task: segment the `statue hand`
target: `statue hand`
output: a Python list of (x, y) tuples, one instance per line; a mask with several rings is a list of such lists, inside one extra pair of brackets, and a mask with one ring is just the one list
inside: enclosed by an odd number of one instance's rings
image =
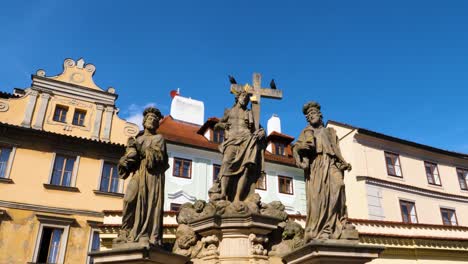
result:
[(351, 171), (352, 169), (352, 165), (349, 163), (347, 163), (346, 169), (347, 171)]

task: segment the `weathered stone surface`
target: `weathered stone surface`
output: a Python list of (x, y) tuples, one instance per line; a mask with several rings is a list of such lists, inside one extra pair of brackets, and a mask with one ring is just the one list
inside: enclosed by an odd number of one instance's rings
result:
[(354, 228), (351, 224), (347, 222), (347, 212), (344, 181), (344, 171), (351, 170), (351, 165), (345, 161), (340, 150), (338, 138), (334, 129), (324, 127), (322, 119), (321, 106), (315, 102), (309, 102), (303, 106), (303, 112), (309, 124), (304, 128), (293, 147), (293, 153), (297, 166), (304, 169), (307, 204), (307, 215), (305, 231), (305, 238), (306, 242), (315, 239), (358, 239)]
[(156, 132), (159, 127), (159, 122), (163, 117), (160, 111), (153, 107), (147, 107), (143, 113), (143, 121), (144, 131), (140, 132), (137, 136), (129, 139), (127, 145), (126, 152), (119, 162), (118, 166), (119, 176), (125, 179), (131, 176), (124, 198), (124, 202), (122, 220), (122, 228), (114, 242), (115, 247), (121, 248), (123, 244), (127, 243), (145, 246), (155, 245), (157, 246), (162, 245), (163, 229), (163, 216), (164, 194), (165, 177), (164, 172), (169, 168), (167, 150), (165, 141), (163, 137)]
[(165, 251), (157, 247), (152, 247), (150, 248), (146, 247), (138, 246), (136, 247), (130, 247), (126, 248), (114, 249), (107, 251), (100, 251), (90, 252), (88, 256), (92, 256), (95, 264), (102, 263), (108, 263), (131, 264), (145, 264), (149, 263), (158, 264), (184, 264), (189, 262), (189, 258), (184, 256)]
[(285, 264), (331, 264), (342, 263), (361, 264), (366, 263), (374, 259), (379, 257), (379, 255), (384, 249), (384, 247), (367, 245), (361, 245), (353, 241), (327, 239), (329, 240), (313, 240), (302, 247), (282, 257)]

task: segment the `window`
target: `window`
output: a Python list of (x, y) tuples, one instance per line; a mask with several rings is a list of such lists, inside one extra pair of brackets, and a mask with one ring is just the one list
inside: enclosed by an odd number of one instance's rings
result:
[(459, 180), (460, 188), (463, 190), (468, 190), (468, 186), (467, 182), (468, 176), (468, 170), (466, 169), (457, 168), (458, 182)]
[(406, 201), (400, 200), (400, 206), (402, 217), (402, 221), (405, 223), (418, 223), (418, 221), (415, 207), (415, 203), (413, 202)]
[(66, 121), (66, 116), (68, 111), (68, 107), (59, 105), (57, 105), (55, 109), (54, 115), (53, 118), (54, 121), (65, 123)]
[(5, 147), (1, 147), (0, 150), (0, 178), (8, 178), (9, 175), (8, 174), (9, 165), (10, 155), (12, 152), (12, 148)]
[(218, 129), (213, 131), (213, 142), (218, 143), (222, 143), (224, 140), (224, 130), (220, 129)]
[(276, 155), (279, 155), (284, 156), (285, 154), (285, 146), (284, 144), (279, 142), (275, 142), (274, 145), (273, 153)]
[(60, 251), (60, 246), (64, 229), (60, 228), (44, 227), (42, 231), (42, 236), (39, 249), (39, 254), (36, 262), (43, 263), (58, 263), (58, 259)]
[[(89, 251), (99, 251), (100, 249), (100, 236), (99, 231), (93, 229), (90, 242), (90, 246)], [(90, 264), (93, 264), (94, 262), (93, 257), (89, 257), (88, 259), (88, 263)]]
[(387, 170), (388, 175), (399, 177), (402, 177), (402, 172), (400, 162), (399, 155), (387, 152), (385, 152), (385, 158), (386, 162)]
[(84, 126), (84, 122), (86, 114), (86, 112), (87, 111), (83, 110), (76, 109), (74, 113), (72, 124), (75, 125), (80, 126)]
[(256, 183), (256, 189), (265, 190), (267, 189), (266, 180), (266, 174), (264, 173), (260, 173), (260, 177), (258, 179)]
[(429, 184), (436, 185), (441, 185), (440, 176), (439, 178), (439, 173), (438, 169), (437, 164), (432, 163), (428, 162), (425, 162), (425, 166), (426, 176)]
[(221, 166), (216, 164), (213, 164), (213, 182), (214, 182), (219, 178), (219, 174), (221, 169)]
[(190, 160), (179, 158), (174, 158), (173, 175), (177, 177), (187, 178), (191, 178), (191, 167), (192, 161)]
[(444, 225), (452, 226), (456, 226), (458, 225), (456, 215), (455, 210), (451, 209), (442, 208), (440, 209), (441, 213), (442, 219)]
[(70, 187), (72, 183), (72, 178), (74, 170), (74, 166), (76, 158), (74, 157), (60, 155), (56, 155), (51, 179), (51, 184), (54, 185), (66, 186)]
[(175, 203), (170, 203), (170, 211), (179, 212), (181, 207), (181, 204)]
[(100, 187), (99, 190), (103, 192), (119, 193), (119, 183), (120, 183), (118, 175), (117, 165), (112, 163), (106, 162), (104, 162), (101, 177)]
[(289, 177), (279, 176), (278, 177), (279, 192), (281, 193), (288, 194), (293, 194), (293, 179)]
[(71, 218), (53, 217), (55, 216), (36, 214), (37, 219), (40, 222), (39, 231), (37, 235), (32, 262), (37, 263), (64, 263), (65, 253), (69, 230), (70, 225), (75, 222), (75, 219)]

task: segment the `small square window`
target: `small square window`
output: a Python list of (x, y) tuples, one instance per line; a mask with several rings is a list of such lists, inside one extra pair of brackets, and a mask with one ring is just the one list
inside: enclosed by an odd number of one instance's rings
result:
[(61, 155), (56, 155), (53, 168), (51, 180), (50, 184), (55, 185), (63, 186), (67, 186), (70, 187), (72, 183), (72, 179), (74, 170), (75, 160), (76, 162), (76, 157), (73, 157)]
[(267, 189), (266, 176), (266, 174), (264, 173), (260, 173), (260, 177), (258, 179), (256, 183), (256, 189), (265, 190)]
[(436, 185), (440, 186), (441, 184), (439, 173), (438, 169), (437, 164), (428, 162), (424, 162), (425, 166), (426, 176), (429, 184)]
[(170, 203), (170, 211), (177, 212), (179, 212), (181, 207), (181, 204), (175, 203)]
[(402, 221), (405, 223), (418, 223), (418, 221), (415, 207), (415, 203), (413, 202), (406, 201), (400, 200), (400, 206), (402, 217)]
[(185, 178), (191, 178), (191, 169), (192, 161), (190, 160), (180, 158), (176, 158), (175, 156), (174, 161), (173, 172), (173, 176)]
[(460, 187), (463, 190), (468, 190), (468, 182), (467, 184), (468, 176), (468, 171), (467, 169), (457, 168), (457, 174)]
[(1, 147), (0, 150), (0, 178), (8, 178), (8, 171), (10, 156), (12, 152), (12, 148), (6, 147)]
[(221, 169), (221, 165), (213, 164), (213, 182), (214, 182), (219, 178), (219, 174)]
[(84, 110), (75, 109), (75, 110), (72, 123), (74, 125), (80, 126), (84, 126), (85, 117), (86, 115), (86, 111)]
[(60, 105), (56, 105), (56, 106), (53, 118), (54, 121), (65, 123), (66, 121), (66, 116), (68, 111), (68, 107)]
[(118, 193), (119, 193), (120, 179), (119, 181), (117, 166), (116, 164), (107, 162), (104, 162), (102, 171), (101, 176), (100, 188), (99, 190), (103, 192)]
[(289, 177), (282, 176), (278, 176), (278, 178), (279, 192), (285, 194), (293, 194), (293, 179)]
[(222, 143), (224, 140), (224, 130), (220, 129), (218, 129), (213, 131), (213, 142), (218, 143)]
[(443, 208), (440, 209), (441, 213), (442, 219), (444, 225), (455, 226), (457, 226), (458, 225), (455, 210)]
[(275, 155), (279, 155), (284, 156), (285, 154), (285, 145), (284, 143), (276, 142), (275, 141), (274, 146), (273, 152)]
[(385, 157), (387, 169), (387, 173), (391, 176), (402, 177), (402, 172), (400, 162), (399, 155), (387, 152), (385, 152)]

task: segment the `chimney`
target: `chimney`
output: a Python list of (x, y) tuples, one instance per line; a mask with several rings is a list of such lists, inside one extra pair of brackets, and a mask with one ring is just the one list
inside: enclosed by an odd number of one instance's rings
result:
[(198, 125), (203, 125), (204, 121), (204, 102), (200, 101), (189, 98), (183, 97), (177, 94), (173, 97), (171, 105), (170, 114), (175, 120), (181, 121)]
[(267, 134), (269, 135), (274, 131), (281, 133), (281, 122), (279, 116), (275, 114), (273, 114), (271, 118), (268, 120), (267, 125)]

